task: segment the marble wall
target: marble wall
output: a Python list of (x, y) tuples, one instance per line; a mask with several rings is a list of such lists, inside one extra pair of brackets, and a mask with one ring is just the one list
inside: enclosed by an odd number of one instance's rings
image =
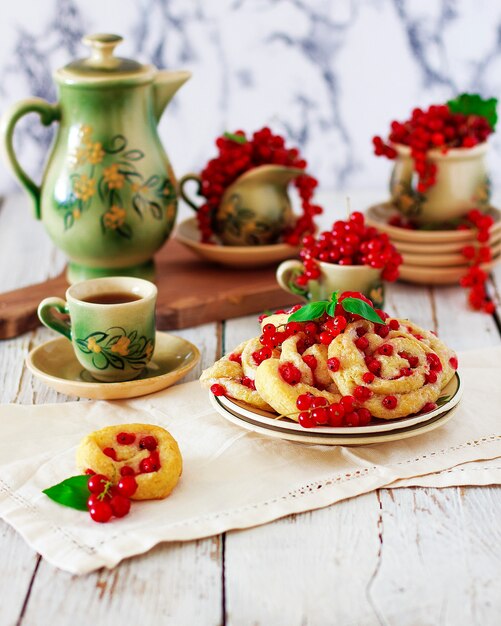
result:
[[(405, 118), (413, 106), (440, 102), (465, 89), (499, 97), (501, 90), (501, 3), (497, 0), (15, 0), (3, 0), (0, 27), (0, 108), (30, 95), (56, 100), (56, 92), (51, 76), (54, 69), (86, 53), (79, 39), (87, 32), (117, 32), (126, 37), (119, 54), (155, 63), (158, 67), (191, 69), (194, 77), (178, 94), (161, 121), (161, 134), (178, 174), (197, 169), (213, 154), (213, 139), (219, 132), (241, 128), (249, 130), (268, 124), (301, 147), (325, 189), (385, 188), (391, 165), (372, 155), (371, 138), (374, 133), (385, 133), (391, 118)], [(32, 173), (40, 171), (52, 134), (34, 119), (20, 125), (17, 137), (22, 161)], [(501, 139), (492, 139), (491, 169), (494, 182), (501, 183)], [(13, 179), (4, 167), (0, 165), (0, 193), (14, 188)]]

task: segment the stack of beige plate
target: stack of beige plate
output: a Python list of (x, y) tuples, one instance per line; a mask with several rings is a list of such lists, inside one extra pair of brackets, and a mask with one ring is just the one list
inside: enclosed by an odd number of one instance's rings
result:
[[(400, 268), (400, 278), (405, 281), (422, 284), (434, 284), (438, 285), (457, 284), (462, 276), (466, 274), (470, 263), (463, 255), (461, 251), (465, 246), (473, 245), (478, 246), (474, 230), (413, 230), (389, 225), (389, 221), (392, 216), (400, 214), (390, 203), (383, 203), (370, 207), (366, 214), (366, 220), (368, 224), (387, 234), (403, 258), (403, 263)], [(483, 264), (482, 268), (488, 271), (496, 264), (501, 257), (501, 212), (492, 206), (487, 213), (494, 218), (495, 223), (491, 230), (490, 244), (493, 254), (493, 258), (491, 262)]]

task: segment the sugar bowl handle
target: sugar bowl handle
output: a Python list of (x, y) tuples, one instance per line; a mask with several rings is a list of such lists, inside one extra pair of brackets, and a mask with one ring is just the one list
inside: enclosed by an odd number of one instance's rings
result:
[(187, 204), (194, 210), (198, 213), (199, 206), (189, 197), (184, 189), (185, 184), (189, 181), (195, 181), (198, 185), (196, 194), (200, 197), (203, 198), (201, 191), (202, 187), (201, 179), (200, 175), (192, 173), (188, 173), (182, 177), (179, 181), (179, 191), (180, 195)]
[(37, 313), (40, 320), (45, 326), (61, 334), (70, 340), (71, 340), (71, 322), (69, 318), (67, 304), (63, 299), (56, 297), (50, 297), (45, 299), (39, 304)]

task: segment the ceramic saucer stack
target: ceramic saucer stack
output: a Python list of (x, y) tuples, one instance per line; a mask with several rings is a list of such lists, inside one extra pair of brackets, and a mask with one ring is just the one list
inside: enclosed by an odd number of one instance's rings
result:
[(394, 420), (373, 419), (369, 425), (357, 427), (341, 427), (321, 426), (305, 429), (294, 421), (285, 418), (281, 419), (275, 414), (255, 408), (228, 397), (210, 395), (211, 403), (216, 411), (227, 420), (240, 427), (265, 436), (307, 444), (355, 446), (389, 442), (417, 436), (431, 431), (443, 425), (452, 418), (462, 396), (462, 387), (458, 373), (454, 377), (442, 391), (440, 406), (436, 409), (427, 413)]
[[(366, 214), (366, 220), (368, 224), (387, 234), (403, 258), (403, 263), (400, 268), (400, 278), (411, 283), (442, 285), (457, 284), (469, 267), (469, 263), (461, 253), (462, 248), (469, 245), (477, 246), (474, 230), (413, 230), (389, 225), (390, 218), (400, 214), (391, 203), (383, 203), (370, 207)], [(481, 266), (484, 270), (488, 271), (501, 259), (501, 212), (492, 206), (487, 213), (493, 217), (495, 221), (494, 225), (491, 229), (491, 238), (489, 242), (493, 253), (492, 261)]]

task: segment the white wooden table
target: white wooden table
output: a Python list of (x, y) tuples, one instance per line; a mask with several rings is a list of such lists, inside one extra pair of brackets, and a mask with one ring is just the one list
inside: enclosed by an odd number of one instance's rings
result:
[[(498, 487), (381, 490), (317, 511), (289, 517), (258, 528), (233, 532), (194, 542), (161, 545), (144, 555), (125, 561), (112, 571), (101, 571), (79, 578), (52, 567), (29, 547), (9, 526), (0, 520), (0, 625), (103, 626), (125, 624), (189, 626), (244, 625), (276, 626), (373, 625), (417, 626), (442, 624), (452, 626), (501, 624), (501, 492)], [(457, 350), (501, 344), (499, 319), (466, 310), (464, 293), (458, 288), (421, 288), (396, 283), (388, 288), (386, 309), (393, 315), (409, 316), (419, 324), (434, 329)], [(57, 275), (65, 261), (53, 248), (41, 225), (31, 219), (26, 201), (18, 196), (8, 198), (0, 209), (0, 293)], [(54, 335), (43, 328), (0, 344), (0, 402), (25, 403), (65, 402), (67, 398), (41, 385), (25, 368), (24, 359), (30, 349)], [(190, 380), (228, 349), (256, 333), (256, 315), (176, 332), (201, 346), (202, 361)], [(339, 194), (322, 197), (328, 210), (327, 224), (337, 217), (331, 207), (345, 204)], [(363, 207), (380, 197), (352, 194), (352, 207)]]

